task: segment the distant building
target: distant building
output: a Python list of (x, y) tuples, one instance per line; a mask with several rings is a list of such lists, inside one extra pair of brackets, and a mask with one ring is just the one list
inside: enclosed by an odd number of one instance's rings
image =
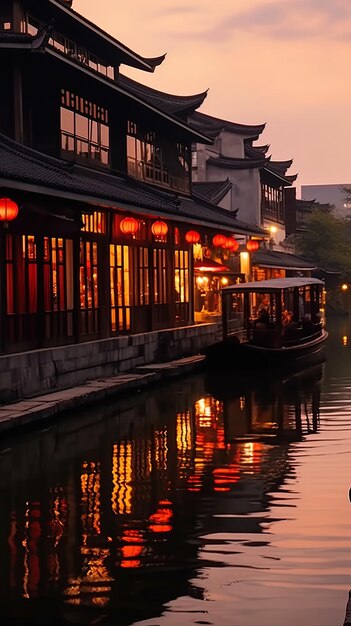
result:
[(316, 201), (321, 204), (329, 204), (334, 206), (336, 213), (342, 216), (351, 218), (351, 199), (347, 198), (347, 194), (345, 193), (344, 188), (351, 189), (351, 182), (347, 183), (314, 185), (301, 185), (301, 200), (311, 200)]

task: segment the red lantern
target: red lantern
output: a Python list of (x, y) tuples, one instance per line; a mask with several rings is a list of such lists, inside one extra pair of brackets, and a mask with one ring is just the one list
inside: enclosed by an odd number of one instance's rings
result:
[(216, 247), (224, 247), (227, 239), (224, 235), (220, 234), (218, 234), (214, 236), (212, 242), (213, 240), (213, 245)]
[(168, 227), (166, 223), (160, 220), (158, 220), (153, 223), (151, 227), (151, 230), (153, 234), (157, 239), (165, 237), (168, 231)]
[(259, 242), (255, 240), (250, 240), (246, 243), (246, 247), (249, 252), (253, 252), (257, 250), (258, 250), (259, 246)]
[(185, 236), (186, 241), (191, 244), (195, 244), (199, 242), (201, 238), (200, 233), (194, 230), (188, 230)]
[(230, 250), (233, 252), (237, 251), (239, 247), (239, 243), (238, 242), (235, 238), (231, 237), (228, 237), (226, 240), (225, 246), (224, 246), (225, 248)]
[(18, 205), (15, 202), (8, 198), (0, 198), (0, 221), (7, 222), (14, 220), (17, 216), (19, 211)]
[(139, 225), (138, 220), (132, 217), (127, 217), (122, 220), (120, 224), (120, 228), (123, 234), (128, 235), (133, 235), (138, 231)]

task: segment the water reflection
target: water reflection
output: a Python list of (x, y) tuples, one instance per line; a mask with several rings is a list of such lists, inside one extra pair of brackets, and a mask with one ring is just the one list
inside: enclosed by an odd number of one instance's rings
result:
[(185, 594), (199, 600), (205, 592), (198, 579), (199, 567), (226, 565), (226, 539), (221, 540), (223, 554), (214, 561), (209, 545), (205, 550), (203, 536), (207, 533), (252, 533), (264, 536), (271, 502), (270, 491), (277, 488), (295, 472), (289, 460), (289, 443), (318, 430), (320, 391), (323, 365), (290, 379), (261, 384), (218, 380), (199, 376), (158, 391), (79, 415), (43, 432), (9, 443), (9, 449), (0, 455), (2, 510), (0, 530), (1, 553), (6, 556), (0, 564), (1, 591), (7, 622), (21, 618), (21, 624), (30, 624), (29, 606), (39, 625), (54, 605), (56, 623), (93, 623), (100, 616), (107, 623), (118, 618), (118, 624), (128, 624), (161, 614), (166, 603)]
[(319, 414), (321, 387), (324, 366), (323, 363), (303, 371), (272, 380), (268, 375), (262, 375), (261, 380), (257, 382), (246, 380), (235, 380), (232, 374), (210, 375), (206, 382), (207, 389), (213, 396), (222, 401), (223, 407), (226, 441), (252, 441), (258, 439), (267, 443), (281, 443), (285, 441), (299, 441), (304, 434), (317, 432), (319, 421)]

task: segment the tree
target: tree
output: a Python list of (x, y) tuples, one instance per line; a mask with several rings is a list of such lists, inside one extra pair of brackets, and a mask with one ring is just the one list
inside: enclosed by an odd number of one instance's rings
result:
[(342, 188), (343, 193), (344, 191), (345, 197), (345, 204), (350, 204), (351, 207), (351, 188), (343, 187)]
[(349, 220), (335, 216), (332, 212), (328, 212), (319, 209), (312, 212), (307, 223), (307, 230), (296, 237), (296, 250), (305, 257), (314, 262), (319, 268), (327, 268), (342, 272), (343, 277), (347, 280), (351, 280), (351, 224)]

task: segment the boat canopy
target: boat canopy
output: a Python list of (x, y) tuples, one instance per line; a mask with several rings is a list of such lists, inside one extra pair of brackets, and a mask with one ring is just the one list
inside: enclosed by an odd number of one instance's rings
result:
[(290, 277), (286, 278), (279, 278), (259, 281), (247, 282), (227, 286), (222, 288), (223, 294), (233, 292), (241, 292), (239, 293), (250, 292), (259, 293), (276, 292), (297, 287), (303, 287), (311, 285), (324, 285), (323, 281), (319, 279), (310, 277)]

